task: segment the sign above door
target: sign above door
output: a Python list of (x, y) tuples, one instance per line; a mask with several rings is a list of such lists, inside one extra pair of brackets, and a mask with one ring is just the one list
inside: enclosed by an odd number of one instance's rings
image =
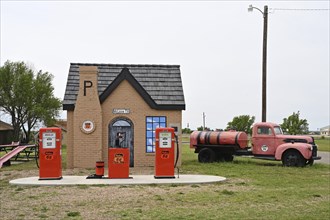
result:
[(120, 109), (114, 108), (116, 109), (113, 109), (112, 113), (115, 114), (130, 114), (130, 109)]

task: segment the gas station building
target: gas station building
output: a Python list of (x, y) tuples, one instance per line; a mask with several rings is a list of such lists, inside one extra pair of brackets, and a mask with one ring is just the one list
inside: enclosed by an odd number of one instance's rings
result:
[[(103, 64), (71, 63), (67, 81), (65, 94), (63, 102), (63, 110), (67, 110), (67, 168), (94, 168), (96, 161), (105, 161), (106, 166), (108, 161), (108, 147), (129, 148), (130, 156), (130, 167), (154, 166), (155, 148), (155, 130), (159, 127), (174, 127), (178, 134), (179, 143), (181, 143), (182, 111), (186, 109), (179, 65), (137, 65)], [(179, 165), (181, 156), (179, 154)]]

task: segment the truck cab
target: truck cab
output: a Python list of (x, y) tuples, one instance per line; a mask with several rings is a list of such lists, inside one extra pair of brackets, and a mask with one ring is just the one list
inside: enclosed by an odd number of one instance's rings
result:
[(321, 158), (317, 156), (317, 146), (314, 141), (313, 137), (308, 136), (288, 135), (284, 135), (280, 126), (274, 123), (265, 122), (255, 123), (252, 130), (252, 153), (255, 157), (263, 159), (273, 159), (282, 161), (283, 165), (288, 166), (304, 166), (307, 164), (313, 164), (314, 160)]

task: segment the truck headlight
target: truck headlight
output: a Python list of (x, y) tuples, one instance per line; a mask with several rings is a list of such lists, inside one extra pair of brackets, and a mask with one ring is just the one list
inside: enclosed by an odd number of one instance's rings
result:
[(309, 148), (312, 152), (313, 150), (313, 146), (312, 144)]

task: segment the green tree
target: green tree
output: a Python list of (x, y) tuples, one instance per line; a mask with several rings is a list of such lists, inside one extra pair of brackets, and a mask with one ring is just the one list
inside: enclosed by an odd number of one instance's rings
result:
[(239, 131), (243, 131), (247, 133), (247, 134), (251, 134), (252, 133), (252, 129), (251, 127), (255, 120), (255, 116), (243, 115), (238, 116), (234, 117), (232, 121), (227, 123), (227, 127), (226, 130), (231, 130), (231, 129)]
[(191, 134), (192, 132), (193, 131), (189, 128), (183, 128), (182, 131), (183, 134)]
[(10, 115), (12, 120), (12, 125), (14, 129), (14, 140), (19, 140), (19, 136), (21, 129), (22, 129), (28, 142), (30, 137), (31, 131), (38, 122), (42, 122), (46, 124), (50, 124), (58, 114), (58, 111), (61, 106), (61, 101), (53, 95), (54, 88), (51, 83), (53, 77), (51, 73), (39, 71), (37, 74), (23, 62), (14, 62), (6, 61), (4, 65), (0, 67), (0, 110)]
[(211, 129), (207, 127), (203, 128), (205, 127), (202, 126), (198, 127), (197, 126), (197, 131), (211, 131)]
[(203, 126), (199, 126), (201, 127), (197, 127), (197, 131), (203, 131), (204, 130)]
[(300, 119), (300, 112), (298, 111), (297, 113), (293, 112), (293, 114), (288, 117), (283, 119), (283, 123), (280, 125), (283, 131), (290, 134), (294, 135), (299, 134), (307, 134), (309, 131), (309, 125), (306, 119)]

